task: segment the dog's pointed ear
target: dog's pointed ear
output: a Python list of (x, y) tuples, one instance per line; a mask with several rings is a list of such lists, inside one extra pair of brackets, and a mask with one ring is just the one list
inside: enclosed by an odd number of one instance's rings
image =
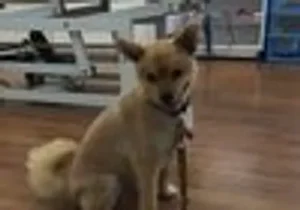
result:
[(138, 62), (144, 54), (144, 47), (137, 43), (120, 38), (118, 36), (114, 35), (113, 34), (113, 38), (115, 42), (117, 49), (121, 52), (129, 59), (134, 62)]
[(184, 28), (177, 34), (174, 37), (174, 44), (181, 49), (185, 50), (189, 55), (193, 54), (196, 51), (199, 40), (199, 36), (200, 26), (199, 24), (189, 24)]

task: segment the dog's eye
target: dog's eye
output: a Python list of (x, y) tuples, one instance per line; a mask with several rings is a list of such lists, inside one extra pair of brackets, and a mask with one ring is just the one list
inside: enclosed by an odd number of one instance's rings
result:
[(172, 79), (176, 80), (177, 79), (181, 77), (182, 75), (182, 71), (178, 69), (177, 69), (173, 71), (172, 74)]
[(156, 76), (152, 73), (148, 73), (146, 74), (146, 78), (149, 82), (153, 83), (157, 81), (157, 80)]

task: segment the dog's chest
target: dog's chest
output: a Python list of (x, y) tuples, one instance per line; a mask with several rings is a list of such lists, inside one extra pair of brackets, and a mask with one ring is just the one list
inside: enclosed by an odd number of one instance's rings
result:
[(149, 139), (148, 139), (151, 146), (156, 154), (160, 156), (166, 156), (170, 155), (176, 144), (176, 126), (174, 125), (170, 126), (163, 126), (160, 128), (152, 132)]

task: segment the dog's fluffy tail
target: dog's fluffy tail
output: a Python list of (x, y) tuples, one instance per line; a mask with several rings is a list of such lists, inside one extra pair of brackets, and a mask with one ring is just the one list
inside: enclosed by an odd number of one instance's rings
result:
[(75, 152), (77, 148), (77, 143), (70, 139), (61, 138), (57, 138), (50, 142), (41, 146), (31, 149), (28, 153), (26, 163), (28, 183), (30, 188), (32, 192), (37, 198), (46, 199), (50, 199), (58, 196), (62, 196), (66, 193), (67, 187), (67, 183), (66, 178), (69, 167), (72, 160)]

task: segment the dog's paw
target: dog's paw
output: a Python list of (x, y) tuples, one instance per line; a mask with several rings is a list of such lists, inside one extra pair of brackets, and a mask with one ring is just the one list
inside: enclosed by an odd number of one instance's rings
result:
[(174, 198), (178, 197), (179, 193), (179, 192), (178, 188), (174, 185), (170, 183), (168, 184), (167, 184), (165, 188), (160, 191), (158, 196), (159, 198), (159, 200), (164, 201), (168, 201)]

